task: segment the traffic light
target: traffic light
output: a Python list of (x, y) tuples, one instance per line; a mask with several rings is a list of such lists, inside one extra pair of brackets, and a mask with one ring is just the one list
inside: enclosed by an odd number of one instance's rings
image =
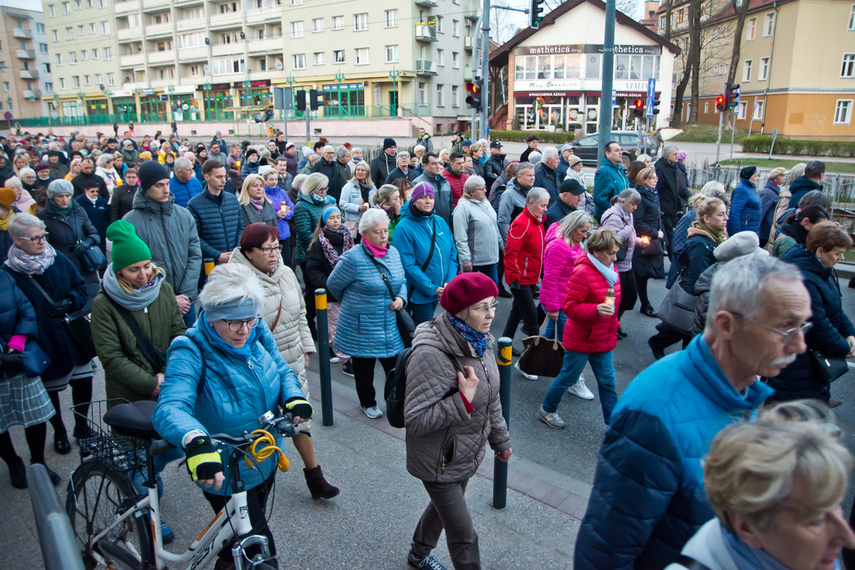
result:
[(265, 123), (269, 121), (273, 118), (274, 114), (273, 109), (265, 109), (263, 112), (253, 115), (253, 120), (257, 123)]
[(738, 84), (726, 84), (725, 99), (725, 106), (728, 111), (736, 107), (739, 102), (741, 93), (741, 86)]
[(652, 113), (654, 116), (659, 114), (660, 110), (659, 108), (660, 102), (659, 95), (655, 95), (652, 106)]
[(322, 93), (314, 88), (309, 91), (310, 109), (313, 111), (317, 110), (323, 105), (322, 98)]
[(716, 108), (719, 112), (723, 112), (726, 110), (726, 106), (725, 95), (718, 95), (716, 101)]
[(531, 0), (530, 15), (530, 27), (538, 30), (540, 22), (543, 20), (545, 13), (545, 5), (544, 7), (545, 0)]
[(467, 82), (466, 87), (467, 93), (466, 102), (469, 107), (477, 111), (481, 111), (482, 107), (482, 99), (481, 97), (482, 83), (481, 79), (476, 77), (473, 81)]
[(297, 110), (302, 111), (306, 111), (306, 91), (301, 89), (296, 92), (296, 106)]
[(644, 101), (641, 99), (635, 99), (632, 103), (631, 109), (632, 111), (632, 117), (637, 118), (643, 118), (645, 113), (644, 105)]

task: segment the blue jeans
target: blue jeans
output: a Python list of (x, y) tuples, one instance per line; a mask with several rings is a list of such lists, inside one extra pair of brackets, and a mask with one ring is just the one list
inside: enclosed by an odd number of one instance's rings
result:
[[(180, 448), (176, 448), (154, 456), (152, 460), (157, 483), (159, 496), (162, 494), (162, 482), (159, 475), (166, 467), (169, 463), (184, 458), (184, 450)], [(148, 494), (147, 489), (142, 484), (144, 477), (144, 468), (133, 473), (133, 483), (138, 493), (143, 494)]]
[(615, 386), (615, 374), (612, 351), (599, 353), (584, 353), (565, 351), (562, 369), (550, 386), (547, 392), (542, 405), (547, 414), (556, 412), (562, 397), (568, 388), (576, 383), (586, 363), (590, 362), (592, 368), (598, 384), (598, 391), (601, 402), (604, 420), (607, 425), (612, 411), (617, 402), (617, 396)]
[(196, 319), (196, 312), (195, 307), (192, 303), (187, 313), (183, 315), (184, 322), (186, 327), (188, 328), (192, 327), (195, 323)]
[(433, 318), (436, 307), (438, 303), (438, 300), (429, 303), (423, 304), (409, 303), (408, 306), (411, 315), (416, 326)]
[[(563, 331), (567, 318), (563, 311), (564, 310), (559, 310), (557, 323), (558, 331), (558, 339), (560, 343), (563, 338)], [(556, 322), (547, 317), (547, 324), (544, 332), (542, 336), (549, 339), (555, 339), (555, 332)]]
[(498, 272), (496, 264), (491, 265), (473, 266), (473, 270), (477, 272), (481, 273), (489, 277), (499, 286), (498, 277)]

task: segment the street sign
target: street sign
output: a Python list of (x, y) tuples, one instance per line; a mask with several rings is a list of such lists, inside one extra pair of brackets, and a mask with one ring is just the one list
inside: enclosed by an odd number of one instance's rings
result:
[(617, 91), (615, 90), (613, 90), (612, 95), (612, 107), (617, 106)]
[(13, 115), (12, 113), (7, 111), (7, 112), (4, 113), (4, 119), (7, 120), (11, 120), (13, 119)]
[(292, 110), (294, 105), (293, 89), (289, 87), (273, 87), (274, 101), (274, 108), (278, 110)]
[(646, 102), (646, 118), (653, 118), (654, 114), (653, 112), (654, 108), (655, 92), (655, 79), (651, 77), (648, 81), (647, 97)]

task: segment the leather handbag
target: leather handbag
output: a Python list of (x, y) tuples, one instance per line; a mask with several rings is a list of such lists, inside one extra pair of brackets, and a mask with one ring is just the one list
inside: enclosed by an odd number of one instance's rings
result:
[(556, 377), (562, 369), (565, 350), (558, 338), (558, 327), (556, 322), (554, 340), (538, 335), (532, 336), (522, 339), (524, 349), (518, 361), (519, 369), (528, 374), (550, 377)]
[[(96, 356), (96, 351), (92, 334), (89, 316), (85, 314), (82, 309), (66, 315), (62, 318), (65, 326), (69, 341), (74, 351), (74, 356), (78, 357), (80, 363), (87, 362)], [(54, 300), (31, 275), (30, 279), (33, 284), (51, 305), (55, 304)]]
[(624, 241), (621, 245), (619, 249), (616, 253), (616, 261), (620, 262), (625, 260), (627, 256), (628, 251), (629, 241)]
[(657, 311), (657, 315), (663, 322), (684, 335), (693, 336), (692, 333), (695, 315), (696, 297), (688, 293), (683, 289), (679, 280), (673, 284), (666, 297), (664, 298)]
[(820, 382), (827, 384), (831, 383), (845, 375), (849, 368), (848, 363), (845, 358), (830, 356), (820, 351), (812, 349), (808, 349), (815, 379)]
[(104, 254), (97, 245), (92, 245), (81, 251), (75, 253), (83, 268), (87, 272), (99, 271), (107, 266), (107, 260)]
[[(415, 329), (415, 324), (411, 315), (402, 308), (396, 311), (395, 310), (397, 327), (405, 348), (411, 348)], [(376, 259), (369, 253), (369, 257), (374, 263), (380, 275), (390, 294), (393, 303), (396, 297), (389, 279)]]
[(641, 255), (648, 256), (657, 256), (664, 255), (664, 251), (663, 240), (658, 238), (651, 239), (649, 244), (645, 246), (641, 246), (640, 251)]
[(50, 365), (50, 359), (35, 341), (31, 340), (27, 340), (23, 349), (24, 359), (22, 363), (22, 369), (25, 375), (32, 378), (39, 376)]

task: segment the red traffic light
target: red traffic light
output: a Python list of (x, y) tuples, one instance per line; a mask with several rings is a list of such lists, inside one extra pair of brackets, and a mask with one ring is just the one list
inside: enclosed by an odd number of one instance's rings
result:
[(479, 92), (479, 87), (476, 83), (472, 82), (467, 82), (466, 85), (466, 91), (472, 94), (475, 95)]
[(640, 99), (635, 99), (633, 103), (633, 107), (636, 109), (641, 109), (645, 106), (644, 105), (643, 101)]
[(716, 99), (716, 109), (720, 112), (726, 111), (725, 110), (725, 96), (723, 95), (719, 95)]

